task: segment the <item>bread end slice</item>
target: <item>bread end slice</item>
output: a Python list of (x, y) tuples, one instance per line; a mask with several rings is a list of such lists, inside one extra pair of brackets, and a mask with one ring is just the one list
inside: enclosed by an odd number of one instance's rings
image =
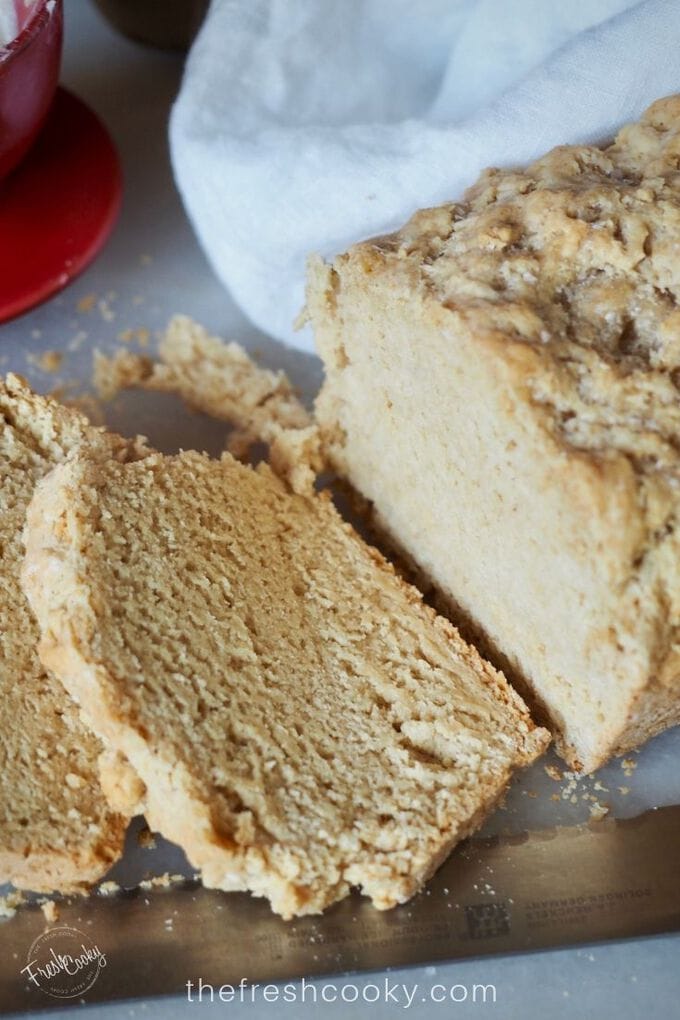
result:
[(78, 709), (58, 680), (44, 669), (37, 656), (38, 628), (20, 586), (19, 575), (23, 554), (21, 535), (25, 520), (25, 512), (36, 485), (52, 467), (83, 446), (95, 457), (123, 459), (142, 455), (143, 445), (138, 440), (126, 441), (91, 426), (83, 416), (31, 391), (24, 379), (10, 373), (0, 384), (0, 698), (3, 710), (0, 722), (0, 771), (4, 785), (0, 801), (0, 882), (8, 881), (21, 888), (43, 892), (84, 890), (104, 874), (122, 850), (127, 818), (109, 807), (99, 787), (97, 760), (102, 748), (98, 740), (80, 721)]

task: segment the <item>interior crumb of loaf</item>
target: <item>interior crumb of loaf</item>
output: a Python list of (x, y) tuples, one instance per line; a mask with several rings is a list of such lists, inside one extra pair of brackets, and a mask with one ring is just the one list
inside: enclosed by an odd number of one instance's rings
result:
[(266, 467), (254, 471), (225, 454), (221, 462), (188, 452), (175, 457), (154, 456), (137, 465), (95, 464), (82, 457), (55, 471), (39, 490), (29, 515), (24, 582), (42, 625), (42, 654), (78, 698), (106, 742), (124, 753), (145, 783), (148, 824), (181, 845), (208, 885), (263, 894), (283, 916), (319, 911), (358, 885), (382, 908), (412, 896), (457, 841), (479, 822), (504, 789), (513, 768), (531, 761), (545, 745), (548, 734), (534, 728), (523, 705), (504, 680), (476, 655), (338, 516), (329, 500), (292, 495)]
[(172, 318), (159, 346), (159, 361), (124, 349), (109, 357), (98, 352), (94, 355), (93, 381), (98, 394), (109, 400), (122, 389), (136, 388), (177, 394), (193, 409), (230, 424), (233, 429), (228, 438), (227, 449), (241, 459), (246, 458), (253, 444), (264, 443), (270, 446), (270, 463), (275, 473), (287, 480), (293, 489), (300, 492), (311, 490), (321, 466), (319, 436), (311, 416), (303, 406), (285, 372), (270, 370), (257, 365), (241, 345), (212, 336), (204, 327), (182, 314)]
[(2, 715), (0, 726), (0, 773), (3, 779), (0, 800), (0, 880), (37, 891), (72, 890), (93, 882), (106, 870), (121, 850), (125, 822), (108, 808), (97, 781), (97, 760), (102, 745), (80, 723), (77, 709), (58, 680), (42, 668), (37, 652), (39, 630), (19, 584), (23, 552), (21, 537), (27, 508), (37, 481), (83, 442), (105, 445), (109, 442), (80, 416), (33, 394), (17, 376), (10, 376), (0, 386), (0, 692)]
[(423, 279), (449, 307), (460, 310), (476, 329), (491, 330), (508, 341), (529, 344), (541, 355), (529, 384), (533, 399), (551, 410), (554, 430), (573, 447), (602, 452), (619, 450), (642, 471), (665, 471), (680, 483), (680, 188), (680, 95), (657, 101), (638, 122), (625, 126), (608, 147), (562, 145), (523, 170), (487, 170), (461, 203), (424, 211), (384, 243), (410, 257), (421, 256)]
[[(98, 775), (100, 784), (105, 797), (112, 810), (128, 818), (138, 815), (143, 815), (145, 810), (145, 786), (126, 758), (117, 751), (105, 748), (101, 753), (98, 760)], [(94, 728), (90, 725), (90, 731)]]
[[(308, 305), (327, 376), (316, 410), (332, 463), (374, 506), (388, 533), (413, 557), (437, 587), (466, 613), (548, 707), (561, 750), (573, 768), (595, 769), (624, 742), (639, 742), (680, 719), (680, 665), (677, 654), (680, 613), (678, 498), (680, 494), (680, 177), (680, 96), (655, 103), (638, 123), (624, 127), (610, 147), (560, 146), (524, 170), (488, 170), (461, 202), (419, 212), (399, 233), (358, 244), (330, 266), (311, 265)], [(647, 687), (655, 707), (639, 700)]]

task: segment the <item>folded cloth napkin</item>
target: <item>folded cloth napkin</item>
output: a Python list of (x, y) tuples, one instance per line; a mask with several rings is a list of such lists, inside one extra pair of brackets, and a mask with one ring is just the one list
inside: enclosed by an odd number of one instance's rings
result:
[(309, 330), (294, 332), (293, 323), (304, 303), (304, 262), (311, 251), (330, 256), (356, 240), (397, 227), (417, 208), (457, 198), (485, 166), (523, 164), (559, 142), (606, 140), (623, 121), (636, 118), (652, 100), (680, 89), (680, 15), (676, 0), (468, 0), (384, 0), (215, 0), (190, 54), (181, 91), (172, 113), (170, 132), (173, 167), (186, 208), (215, 271), (250, 318), (265, 332), (303, 349), (314, 349)]

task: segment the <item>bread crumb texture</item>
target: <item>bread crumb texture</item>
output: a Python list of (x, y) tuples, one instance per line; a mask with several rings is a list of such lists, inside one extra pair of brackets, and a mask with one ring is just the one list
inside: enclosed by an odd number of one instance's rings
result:
[(318, 912), (358, 886), (382, 909), (410, 898), (461, 838), (477, 826), (501, 794), (514, 768), (531, 762), (548, 741), (502, 676), (488, 666), (338, 516), (329, 499), (296, 496), (264, 465), (255, 471), (225, 454), (220, 462), (186, 452), (174, 457), (153, 455), (135, 464), (99, 463), (84, 454), (55, 469), (37, 491), (28, 516), (24, 584), (42, 627), (41, 656), (82, 704), (102, 741), (125, 756), (146, 785), (146, 814), (150, 827), (182, 846), (208, 886), (265, 896), (283, 917)]
[(121, 389), (136, 388), (177, 394), (192, 408), (234, 426), (226, 447), (236, 457), (245, 458), (254, 444), (263, 443), (270, 445), (270, 462), (274, 471), (288, 482), (295, 491), (310, 491), (321, 466), (319, 435), (312, 418), (298, 398), (284, 371), (273, 371), (258, 366), (238, 343), (224, 341), (211, 335), (201, 326), (185, 316), (177, 315), (171, 321), (159, 347), (159, 361), (123, 348), (110, 357), (98, 352), (94, 354), (93, 383), (102, 399), (112, 399)]
[(307, 305), (328, 375), (316, 411), (332, 463), (374, 504), (386, 531), (412, 556), (461, 613), (472, 621), (550, 719), (561, 752), (572, 767), (589, 769), (680, 720), (680, 594), (678, 513), (680, 486), (680, 96), (656, 102), (638, 122), (624, 127), (610, 146), (559, 146), (525, 170), (488, 170), (460, 202), (418, 212), (400, 232), (357, 245), (330, 265), (312, 261)]
[(0, 724), (0, 773), (3, 777), (0, 798), (0, 880), (39, 891), (71, 891), (92, 884), (110, 865), (122, 848), (125, 820), (109, 809), (97, 781), (97, 759), (102, 746), (79, 721), (78, 711), (57, 679), (42, 667), (37, 654), (38, 629), (20, 586), (20, 567), (23, 556), (21, 536), (27, 507), (37, 482), (83, 444), (91, 448), (93, 456), (122, 457), (136, 455), (136, 442), (127, 443), (91, 427), (83, 417), (33, 393), (19, 376), (11, 375), (0, 385), (0, 691), (3, 718)]

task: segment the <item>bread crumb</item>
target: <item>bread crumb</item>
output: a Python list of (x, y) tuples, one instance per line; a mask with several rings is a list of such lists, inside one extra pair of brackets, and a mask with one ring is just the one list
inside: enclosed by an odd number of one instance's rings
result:
[(14, 917), (18, 908), (26, 903), (26, 897), (19, 891), (13, 891), (0, 898), (0, 918), (8, 919)]
[(96, 304), (97, 300), (97, 294), (91, 293), (80, 298), (77, 303), (76, 308), (79, 313), (88, 313), (92, 311)]
[(46, 921), (50, 924), (55, 924), (59, 918), (59, 911), (56, 902), (48, 899), (41, 902), (40, 905), (41, 909)]
[(113, 322), (116, 316), (110, 305), (110, 298), (101, 299), (98, 303), (98, 307), (102, 320), (108, 323)]
[(562, 781), (563, 777), (563, 774), (560, 768), (553, 764), (549, 764), (544, 766), (544, 771), (549, 777), (555, 781)]
[(64, 356), (62, 352), (55, 350), (47, 350), (38, 355), (29, 352), (26, 356), (27, 362), (42, 371), (50, 373), (54, 373), (58, 371), (61, 366)]
[(618, 788), (621, 795), (626, 796), (629, 794), (630, 790), (631, 789), (627, 786), (619, 786)]
[(138, 328), (128, 328), (118, 333), (118, 341), (129, 344), (135, 342), (142, 348), (147, 347), (150, 339), (150, 331), (143, 326)]
[(166, 889), (175, 884), (182, 883), (185, 881), (185, 877), (178, 874), (170, 875), (167, 871), (163, 875), (140, 881), (139, 888), (146, 891), (156, 888)]
[(609, 806), (596, 801), (595, 803), (591, 805), (589, 809), (591, 818), (596, 821), (603, 819), (609, 812)]
[(136, 329), (130, 326), (126, 329), (121, 329), (117, 339), (124, 344), (130, 344), (137, 343), (141, 347), (148, 347), (151, 334), (149, 329), (144, 326), (140, 326)]
[(67, 350), (70, 352), (76, 352), (81, 348), (88, 336), (87, 332), (81, 330), (76, 332), (67, 345)]
[(121, 887), (114, 881), (105, 881), (98, 886), (97, 889), (99, 895), (106, 896), (114, 895), (121, 891)]

